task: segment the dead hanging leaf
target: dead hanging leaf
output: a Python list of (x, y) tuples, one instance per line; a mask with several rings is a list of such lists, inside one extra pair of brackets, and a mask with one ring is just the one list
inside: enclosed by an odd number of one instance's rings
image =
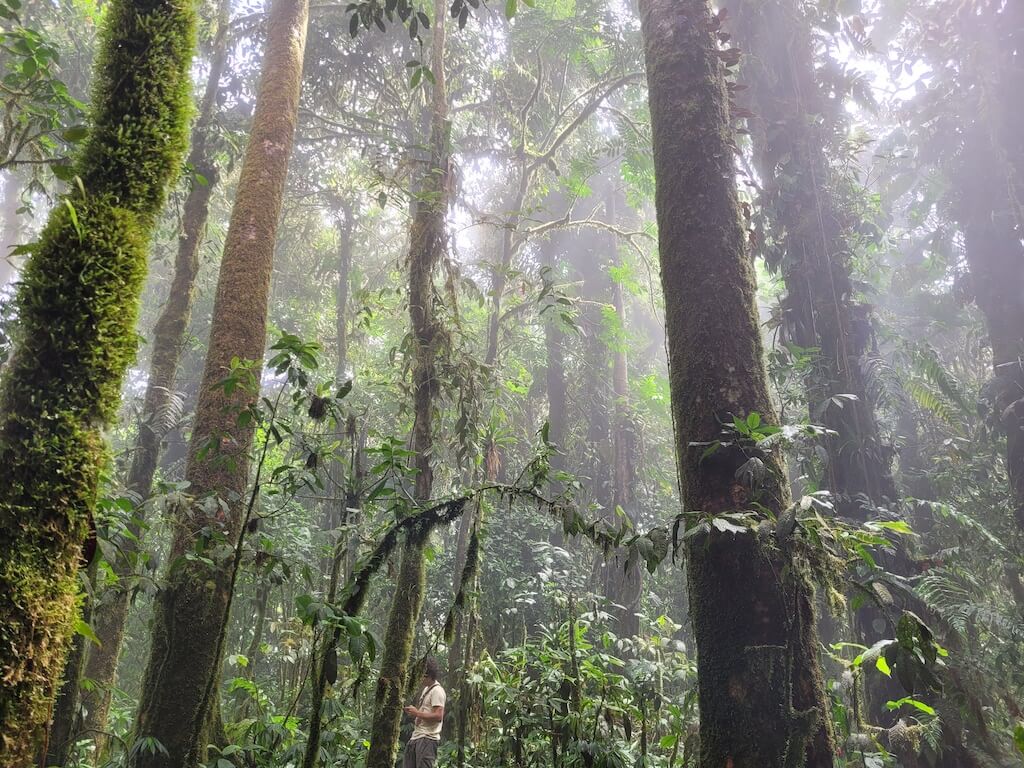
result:
[(325, 659), (325, 677), (329, 685), (332, 685), (336, 683), (338, 676), (338, 657), (336, 648), (332, 646), (327, 651)]

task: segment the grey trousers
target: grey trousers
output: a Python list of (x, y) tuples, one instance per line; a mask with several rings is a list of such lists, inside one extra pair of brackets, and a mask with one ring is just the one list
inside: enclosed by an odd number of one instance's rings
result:
[(404, 750), (402, 768), (434, 768), (437, 756), (438, 740), (422, 737), (408, 742)]

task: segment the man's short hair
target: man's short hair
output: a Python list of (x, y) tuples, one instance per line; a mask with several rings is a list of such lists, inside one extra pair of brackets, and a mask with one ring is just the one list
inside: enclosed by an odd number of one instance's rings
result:
[(427, 656), (424, 662), (423, 675), (435, 681), (439, 680), (440, 676), (440, 670), (437, 660), (432, 656)]

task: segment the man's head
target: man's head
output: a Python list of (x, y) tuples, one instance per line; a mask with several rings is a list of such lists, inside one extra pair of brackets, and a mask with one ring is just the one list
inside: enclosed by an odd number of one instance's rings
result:
[(440, 673), (438, 663), (434, 657), (428, 656), (425, 660), (423, 668), (423, 673), (424, 683), (431, 684), (439, 680)]

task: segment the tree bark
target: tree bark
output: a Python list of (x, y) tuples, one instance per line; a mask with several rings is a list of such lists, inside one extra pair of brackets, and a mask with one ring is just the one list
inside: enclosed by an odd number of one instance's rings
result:
[[(756, 286), (739, 214), (724, 68), (715, 43), (719, 25), (705, 0), (641, 0), (640, 6), (651, 106), (661, 269), (665, 297), (671, 392), (684, 505), (692, 514), (713, 515), (746, 510), (755, 500), (779, 515), (791, 501), (780, 458), (763, 453), (766, 472), (761, 483), (750, 487), (737, 481), (737, 470), (748, 461), (751, 447), (724, 447), (703, 459), (704, 446), (721, 436), (721, 420), (757, 413), (770, 423), (776, 418), (768, 393), (755, 301)], [(833, 766), (833, 756), (827, 703), (818, 658), (812, 587), (790, 540), (774, 534), (720, 532), (706, 523), (687, 540), (691, 611), (698, 653), (701, 765), (741, 768), (777, 768)]]
[[(864, 361), (872, 335), (871, 307), (856, 302), (849, 263), (854, 249), (847, 226), (852, 223), (836, 202), (833, 173), (826, 153), (832, 121), (815, 72), (810, 30), (798, 4), (792, 0), (742, 1), (736, 8), (736, 39), (746, 52), (742, 72), (755, 116), (750, 120), (755, 160), (763, 186), (761, 202), (773, 224), (773, 235), (782, 252), (768, 262), (783, 273), (787, 294), (783, 303), (783, 330), (788, 339), (802, 348), (819, 348), (807, 387), (811, 420), (838, 433), (825, 441), (828, 457), (823, 486), (833, 492), (838, 513), (851, 519), (864, 520), (876, 507), (899, 502), (891, 468), (892, 452), (882, 441), (872, 399), (866, 383)], [(852, 395), (854, 399), (830, 400), (837, 395)]]
[(172, 281), (167, 300), (154, 326), (150, 368), (126, 489), (137, 500), (128, 529), (129, 534), (116, 541), (120, 557), (112, 565), (119, 582), (99, 599), (94, 611), (95, 630), (99, 643), (89, 649), (84, 675), (95, 686), (81, 694), (86, 712), (83, 729), (94, 736), (98, 753), (104, 752), (108, 713), (129, 609), (129, 582), (135, 570), (144, 532), (144, 522), (163, 439), (173, 425), (168, 413), (172, 407), (179, 364), (191, 314), (201, 246), (208, 217), (211, 195), (218, 178), (218, 170), (212, 159), (212, 127), (220, 79), (226, 64), (229, 8), (224, 2), (220, 10), (208, 77), (198, 119), (194, 128), (188, 162), (196, 174), (205, 177), (205, 182), (193, 177), (185, 202)]
[[(242, 526), (254, 432), (252, 423), (239, 424), (237, 414), (257, 398), (266, 340), (268, 298), (276, 237), (288, 167), (296, 127), (308, 16), (308, 0), (274, 0), (268, 14), (266, 51), (253, 121), (225, 244), (212, 317), (209, 343), (186, 471), (193, 502), (176, 510), (177, 523), (168, 563), (167, 579), (156, 600), (151, 648), (134, 729), (136, 738), (151, 736), (160, 741), (167, 754), (136, 750), (130, 757), (131, 768), (175, 768), (201, 760), (205, 746), (201, 740), (205, 722), (216, 701), (225, 634), (232, 599), (233, 569), (183, 558), (212, 531), (236, 549)], [(231, 368), (233, 358), (252, 363), (252, 383), (229, 392), (220, 384)]]
[(134, 356), (137, 306), (146, 267), (146, 251), (168, 185), (179, 168), (187, 139), (186, 120), (195, 22), (192, 4), (181, 0), (114, 0), (107, 10), (95, 75), (92, 126), (74, 169), (81, 182), (57, 204), (27, 266), (17, 294), (20, 342), (0, 384), (0, 546), (5, 555), (0, 568), (0, 763), (17, 768), (31, 761), (65, 662), (76, 610), (80, 553), (90, 525), (104, 452), (101, 429), (115, 417), (123, 374)]
[[(88, 650), (89, 640), (82, 634), (76, 633), (73, 638), (71, 649), (66, 662), (45, 745), (45, 752), (42, 756), (43, 766), (61, 766), (65, 765), (82, 730), (80, 720), (80, 704), (79, 687)], [(84, 596), (80, 619), (88, 625), (91, 621), (93, 612), (92, 603), (88, 596)], [(98, 562), (94, 560), (84, 577), (93, 579)]]
[[(446, 5), (444, 0), (435, 0), (434, 11), (431, 67), (434, 77), (429, 166), (422, 180), (420, 197), (410, 231), (409, 276), (409, 305), (413, 344), (413, 393), (414, 421), (411, 440), (416, 477), (414, 495), (419, 504), (427, 503), (432, 493), (433, 407), (437, 390), (436, 358), (439, 345), (445, 343), (445, 335), (435, 316), (433, 274), (443, 255), (446, 244), (446, 219), (449, 200), (450, 128), (444, 66)], [(394, 764), (415, 629), (423, 602), (426, 564), (423, 552), (430, 528), (409, 530), (404, 544), (396, 587), (387, 625), (366, 768), (392, 768)]]

